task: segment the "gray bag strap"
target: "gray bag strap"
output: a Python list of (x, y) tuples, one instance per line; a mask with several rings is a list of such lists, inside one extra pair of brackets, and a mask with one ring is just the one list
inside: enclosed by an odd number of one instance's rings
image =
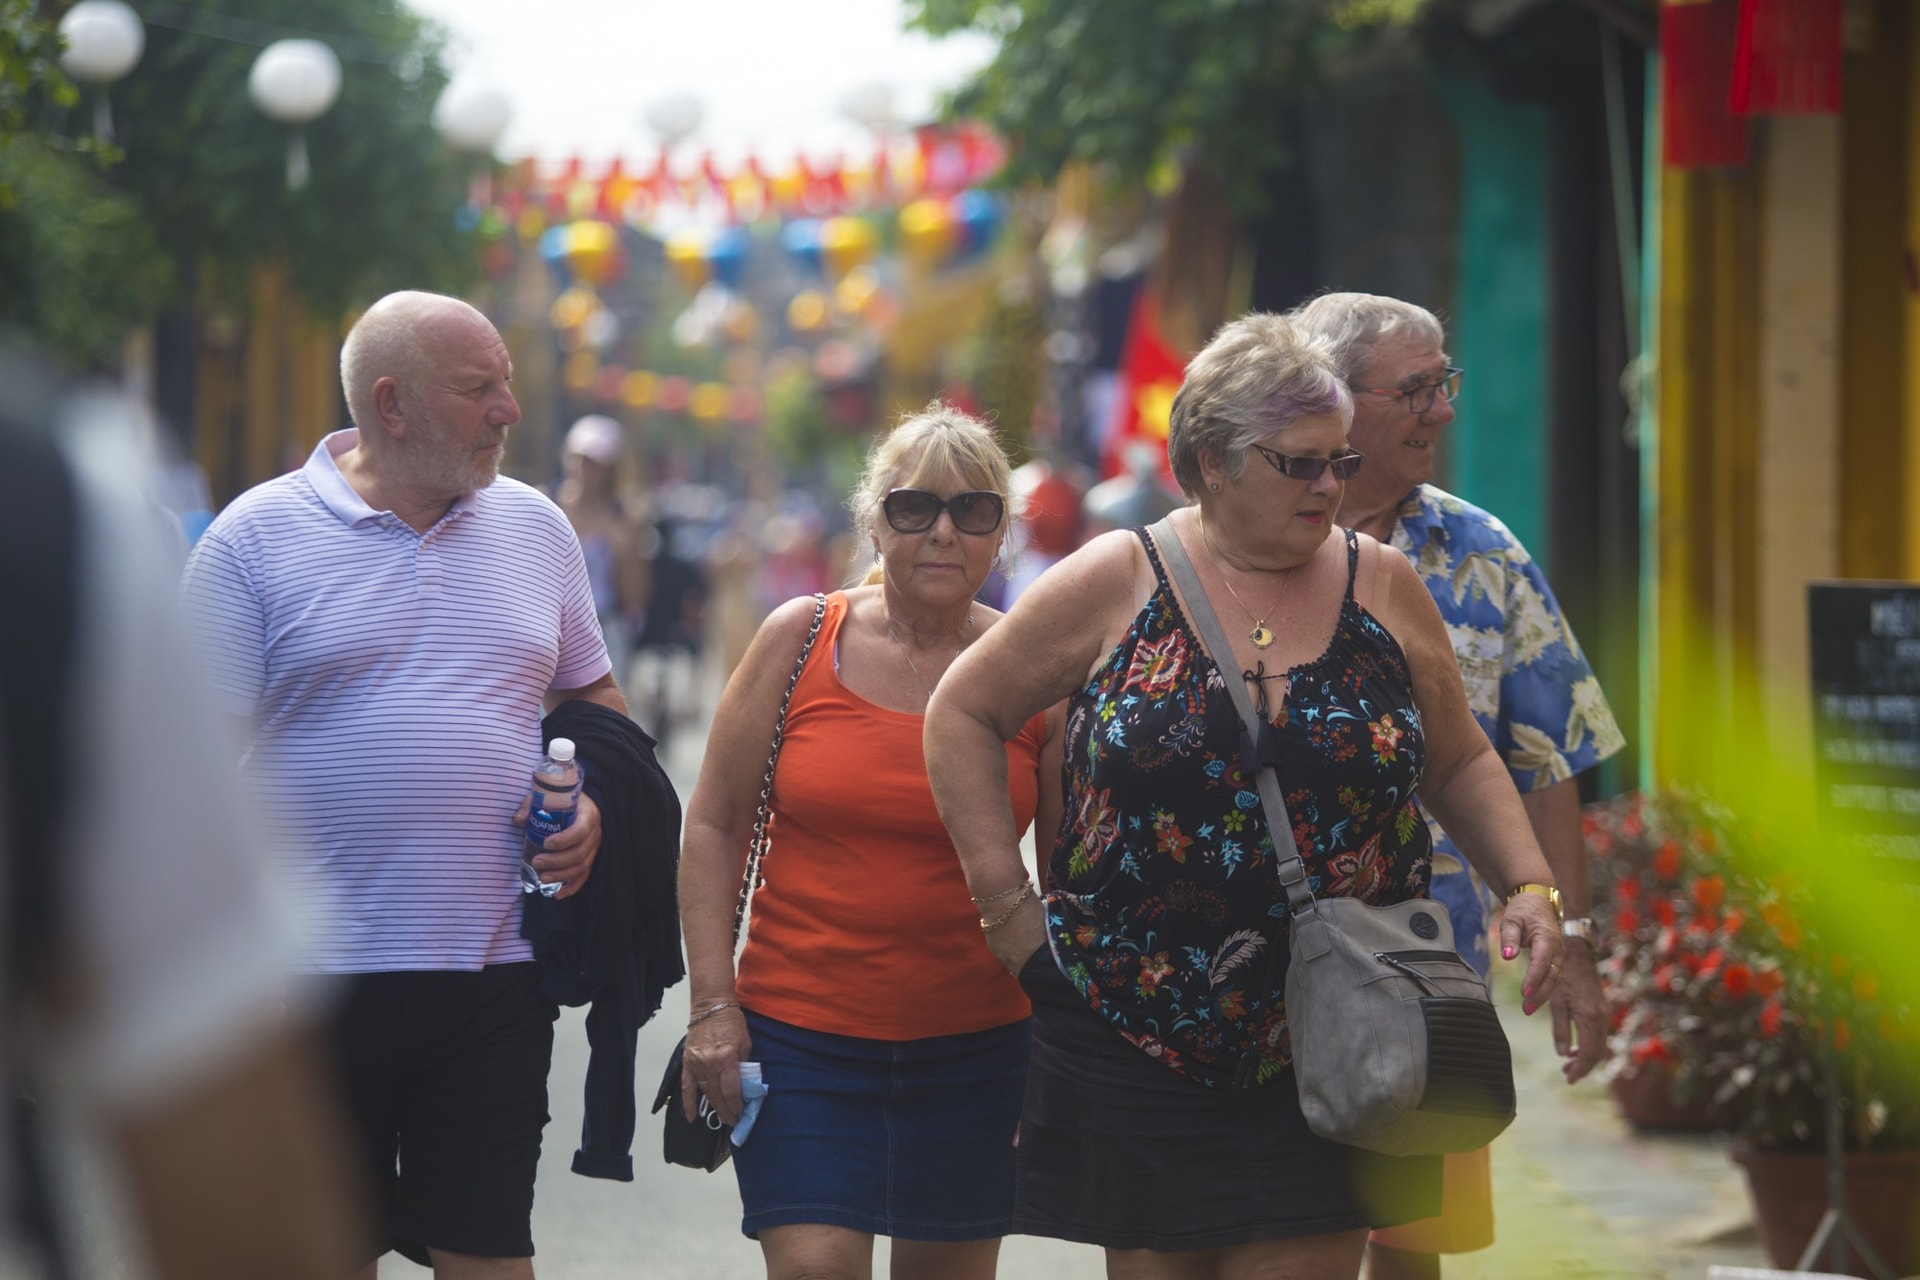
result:
[(733, 931), (736, 948), (744, 928), (752, 894), (764, 880), (763, 863), (770, 845), (771, 795), (777, 762), (782, 746), (790, 701), (819, 634), (827, 607), (827, 595), (815, 592), (815, 608), (808, 633), (801, 648), (783, 695), (773, 732), (747, 859), (734, 915)]
[(1291, 830), (1291, 821), (1273, 766), (1262, 760), (1257, 746), (1272, 730), (1259, 715), (1251, 697), (1234, 668), (1231, 644), (1221, 627), (1169, 517), (1149, 527), (1170, 574), (1186, 601), (1187, 613), (1213, 657), (1242, 720), (1242, 769), (1253, 773), (1267, 815), (1269, 832), (1277, 861), (1277, 872), (1294, 915), (1309, 910), (1315, 902), (1306, 882), (1306, 870)]

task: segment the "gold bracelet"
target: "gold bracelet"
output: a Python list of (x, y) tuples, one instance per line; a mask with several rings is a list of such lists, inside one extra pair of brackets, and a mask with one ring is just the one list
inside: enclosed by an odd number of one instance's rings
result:
[(689, 1029), (729, 1008), (741, 1008), (738, 1000), (729, 1000), (717, 1003), (690, 1018), (687, 1025)]
[(989, 933), (1007, 923), (1030, 896), (1033, 888), (1030, 880), (1018, 887), (1020, 891), (1011, 904), (1003, 913), (991, 921), (982, 921), (981, 926), (983, 933)]
[(985, 897), (972, 897), (971, 901), (977, 906), (985, 906), (1015, 894), (1024, 889), (1031, 890), (1032, 883), (1030, 878), (999, 893)]

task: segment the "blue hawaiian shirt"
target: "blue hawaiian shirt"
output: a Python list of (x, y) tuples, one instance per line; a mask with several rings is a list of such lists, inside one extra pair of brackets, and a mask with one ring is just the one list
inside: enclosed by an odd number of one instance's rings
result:
[[(1421, 485), (1403, 503), (1390, 542), (1409, 557), (1439, 607), (1459, 663), (1470, 707), (1523, 794), (1542, 789), (1589, 769), (1624, 747), (1624, 739), (1597, 681), (1541, 570), (1518, 539), (1493, 515), (1432, 485)], [(1432, 817), (1427, 818), (1434, 842), (1431, 895), (1448, 907), (1459, 951), (1484, 975), (1488, 972), (1488, 892)]]

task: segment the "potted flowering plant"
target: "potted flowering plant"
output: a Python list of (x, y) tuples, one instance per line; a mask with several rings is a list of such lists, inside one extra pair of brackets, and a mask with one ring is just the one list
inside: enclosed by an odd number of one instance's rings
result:
[(1665, 1077), (1671, 1103), (1730, 1133), (1756, 1203), (1756, 1225), (1777, 1265), (1794, 1263), (1826, 1207), (1824, 1146), (1830, 1061), (1847, 1155), (1850, 1212), (1895, 1266), (1917, 1263), (1912, 1226), (1920, 1211), (1920, 1020), (1874, 969), (1850, 955), (1839, 930), (1821, 923), (1806, 874), (1769, 861), (1756, 836), (1729, 812), (1697, 796), (1672, 792), (1614, 801), (1587, 814), (1597, 902), (1607, 904), (1612, 932), (1601, 965), (1614, 1019), (1617, 1078)]

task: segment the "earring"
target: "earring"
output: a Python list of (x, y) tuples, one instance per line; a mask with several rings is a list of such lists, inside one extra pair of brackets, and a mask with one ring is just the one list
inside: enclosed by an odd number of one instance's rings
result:
[(1221, 485), (1217, 482), (1212, 482), (1209, 486), (1211, 492), (1220, 492)]

